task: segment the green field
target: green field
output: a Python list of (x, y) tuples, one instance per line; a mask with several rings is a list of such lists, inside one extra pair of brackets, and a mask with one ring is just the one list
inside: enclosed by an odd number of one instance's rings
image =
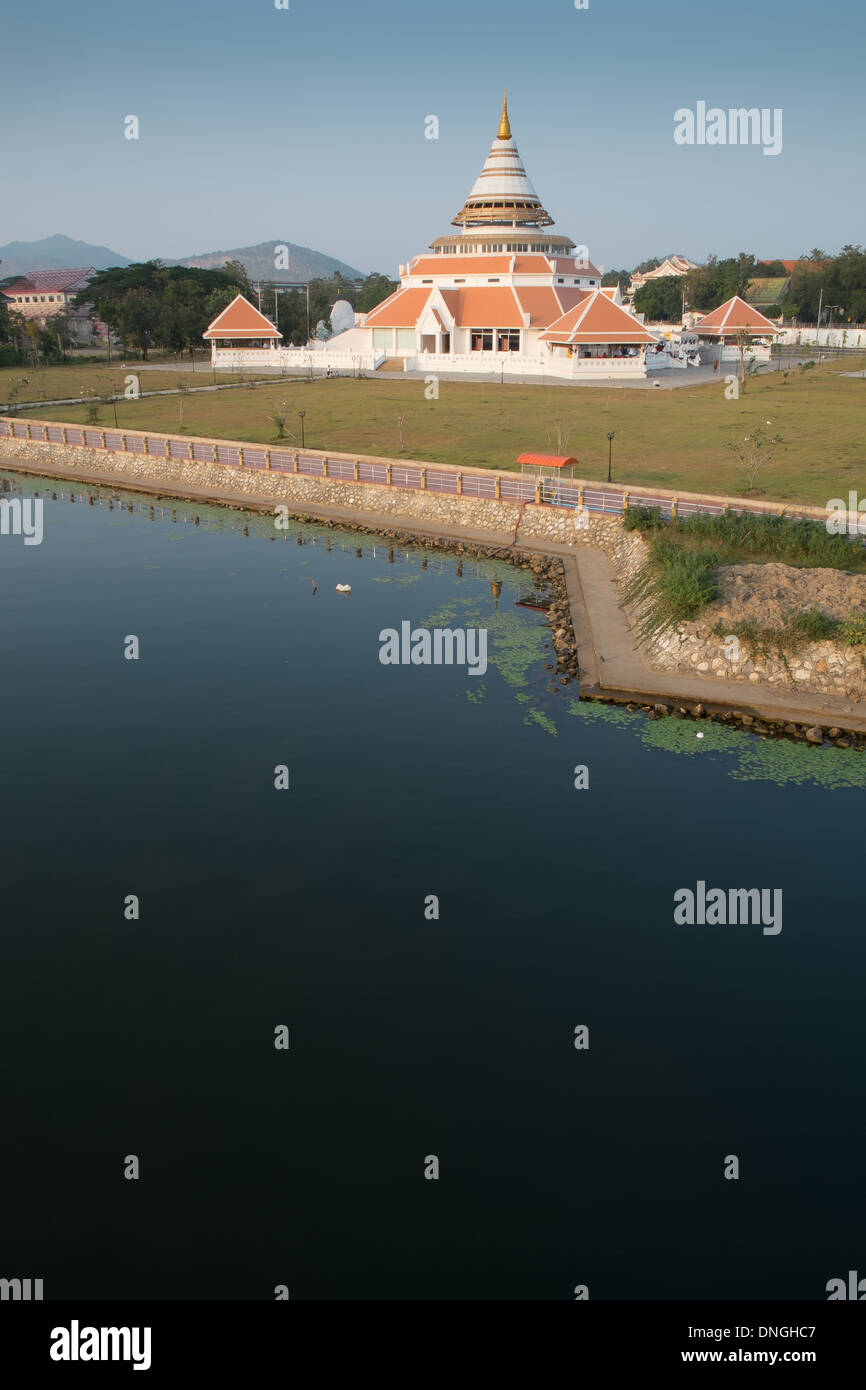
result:
[[(426, 400), (424, 380), (324, 379), (246, 386), (217, 393), (117, 403), (120, 426), (269, 443), (278, 442), (272, 415), (284, 402), (288, 447), (301, 443), (298, 411), (304, 410), (307, 447), (511, 470), (523, 450), (575, 454), (580, 477), (597, 480), (607, 476), (607, 433), (614, 430), (613, 477), (617, 482), (740, 495), (747, 489), (743, 466), (727, 447), (758, 427), (782, 439), (758, 476), (754, 496), (822, 505), (853, 490), (866, 496), (866, 380), (842, 375), (865, 368), (866, 358), (850, 358), (783, 375), (776, 372), (750, 381), (738, 400), (726, 400), (723, 381), (671, 390), (439, 382), (439, 400)], [(69, 386), (81, 387), (88, 369), (63, 367), (44, 370), (52, 393), (72, 395), (76, 391), (58, 387), (57, 373), (65, 373)], [(180, 370), (141, 373), (142, 390), (177, 385)], [(77, 424), (85, 418), (84, 406), (54, 407), (52, 417)], [(113, 406), (101, 406), (101, 422), (114, 425)], [(398, 416), (402, 416), (404, 447), (401, 452)], [(102, 384), (110, 373), (96, 367)], [(199, 371), (194, 384), (208, 380)], [(124, 372), (110, 374), (120, 384)]]
[(14, 367), (0, 368), (0, 405), (12, 400), (17, 404), (82, 396), (92, 391), (99, 395), (123, 394), (127, 375), (138, 374), (141, 391), (175, 390), (182, 380), (192, 386), (208, 385), (212, 381), (210, 365), (199, 364), (193, 373), (187, 365), (180, 367), (165, 362), (164, 369), (143, 371), (133, 362), (123, 367), (118, 363), (106, 364), (92, 363), (37, 367)]

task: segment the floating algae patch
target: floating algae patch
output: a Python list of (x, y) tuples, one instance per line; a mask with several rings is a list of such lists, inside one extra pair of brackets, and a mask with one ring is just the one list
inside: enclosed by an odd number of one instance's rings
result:
[(643, 713), (586, 701), (572, 701), (568, 712), (584, 720), (629, 726), (647, 747), (667, 752), (694, 756), (723, 755), (733, 760), (728, 772), (732, 779), (742, 781), (771, 781), (777, 784), (813, 784), (829, 789), (866, 788), (866, 755), (833, 747), (816, 747), (783, 739), (763, 740), (748, 732), (704, 721), (677, 720), (672, 718), (650, 719)]
[(424, 577), (422, 572), (416, 573), (401, 573), (390, 575), (374, 577), (373, 582), (379, 584), (388, 584), (407, 585), (419, 582)]
[(539, 726), (546, 732), (554, 737), (558, 737), (558, 731), (552, 718), (542, 710), (537, 709), (533, 709), (524, 716), (523, 723), (529, 726), (535, 724)]
[(516, 689), (528, 686), (533, 671), (542, 661), (550, 643), (550, 631), (547, 621), (533, 621), (528, 617), (505, 611), (482, 612), (477, 598), (467, 597), (444, 605), (426, 618), (422, 626), (429, 628), (485, 628), (488, 634), (487, 643), (487, 662), (497, 670), (508, 685)]

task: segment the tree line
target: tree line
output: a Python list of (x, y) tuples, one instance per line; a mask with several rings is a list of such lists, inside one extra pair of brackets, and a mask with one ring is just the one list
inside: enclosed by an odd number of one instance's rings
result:
[[(124, 353), (146, 359), (152, 350), (191, 354), (203, 347), (202, 335), (210, 323), (240, 293), (270, 317), (274, 314), (274, 285), (264, 283), (254, 288), (242, 263), (234, 261), (217, 270), (165, 265), (154, 260), (97, 272), (75, 299), (72, 307), (89, 309), (123, 345)], [(44, 327), (11, 308), (0, 298), (0, 366), (19, 362), (44, 363), (62, 360), (74, 340), (69, 317), (61, 313), (47, 319)], [(309, 286), (310, 331), (314, 334), (320, 321), (328, 326), (332, 306), (337, 299), (347, 299), (359, 313), (371, 309), (396, 288), (396, 283), (377, 273), (368, 276), (359, 287), (336, 273), (333, 278), (312, 280)], [(278, 325), (285, 343), (303, 345), (307, 340), (307, 294), (305, 290), (278, 293)]]
[[(815, 323), (820, 304), (824, 323), (831, 305), (836, 323), (866, 323), (866, 252), (860, 246), (847, 245), (835, 256), (816, 247), (800, 258), (791, 275), (781, 261), (761, 262), (748, 252), (722, 259), (711, 254), (705, 263), (681, 277), (671, 276), (649, 281), (636, 291), (634, 309), (651, 321), (681, 322), (684, 298), (686, 309), (707, 313), (734, 295), (744, 296), (752, 280), (763, 278), (789, 281), (776, 305), (763, 310), (769, 317)], [(634, 273), (646, 273), (662, 263), (658, 257), (640, 263), (635, 272), (612, 270), (604, 275), (602, 283), (627, 288)]]

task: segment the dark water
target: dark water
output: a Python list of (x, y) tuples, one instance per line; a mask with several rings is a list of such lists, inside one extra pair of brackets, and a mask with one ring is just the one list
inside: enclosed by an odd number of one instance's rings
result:
[[(46, 503), (43, 545), (0, 537), (2, 652), (2, 948), (0, 982), (3, 1141), (0, 1276), (44, 1278), (46, 1297), (269, 1299), (285, 1283), (294, 1299), (570, 1299), (579, 1283), (595, 1298), (824, 1298), (827, 1279), (866, 1269), (863, 932), (861, 876), (865, 772), (857, 754), (770, 743), (730, 731), (626, 714), (549, 693), (547, 624), (515, 603), (528, 581), (502, 566), (398, 550), (310, 526), (276, 536), (268, 520), (208, 509), (123, 503), (83, 490)], [(481, 679), (455, 668), (381, 666), (378, 631), (402, 622), (487, 626), (492, 665)], [(713, 886), (782, 888), (784, 927), (675, 925), (673, 892), (701, 879)], [(6, 498), (46, 485), (6, 474)], [(126, 635), (140, 637), (140, 661), (122, 659)], [(124, 920), (126, 895), (140, 895), (140, 921)], [(274, 790), (276, 765), (290, 767), (291, 790)], [(574, 790), (575, 765), (589, 766), (590, 790)], [(126, 1155), (139, 1156), (140, 1180), (123, 1179)], [(277, 1025), (290, 1027), (290, 1051), (274, 1049)], [(424, 1179), (426, 1156), (439, 1157), (439, 1181)], [(722, 1176), (730, 1154), (740, 1157), (739, 1181)], [(424, 918), (429, 894), (440, 897), (439, 921)], [(589, 1050), (572, 1045), (579, 1024), (589, 1026)], [(489, 581), (503, 580), (497, 611)]]

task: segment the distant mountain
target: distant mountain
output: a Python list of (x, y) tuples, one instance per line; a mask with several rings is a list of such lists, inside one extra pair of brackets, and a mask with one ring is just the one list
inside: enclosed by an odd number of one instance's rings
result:
[(62, 234), (57, 234), (40, 240), (12, 242), (0, 247), (0, 278), (25, 274), (30, 270), (47, 269), (63, 269), (93, 266), (96, 270), (130, 265), (129, 259), (107, 248), (72, 239)]
[[(277, 239), (252, 246), (212, 252), (177, 260), (164, 260), (166, 265), (218, 269), (229, 260), (242, 261), (252, 281), (277, 279), (302, 281), (329, 277), (338, 272), (348, 279), (362, 278), (364, 273), (344, 262), (311, 249)], [(93, 245), (58, 234), (38, 241), (9, 243), (0, 248), (0, 279), (38, 269), (62, 269), (93, 266), (97, 270), (130, 265), (130, 260), (106, 247)], [(275, 269), (276, 247), (288, 246), (288, 269)]]
[[(238, 260), (243, 264), (251, 280), (287, 280), (306, 281), (318, 278), (330, 278), (336, 271), (348, 279), (362, 279), (364, 272), (325, 254), (277, 238), (252, 246), (201, 254), (180, 260), (166, 262), (166, 264), (209, 269), (221, 268), (228, 260)], [(276, 247), (288, 247), (288, 268), (275, 269)]]

